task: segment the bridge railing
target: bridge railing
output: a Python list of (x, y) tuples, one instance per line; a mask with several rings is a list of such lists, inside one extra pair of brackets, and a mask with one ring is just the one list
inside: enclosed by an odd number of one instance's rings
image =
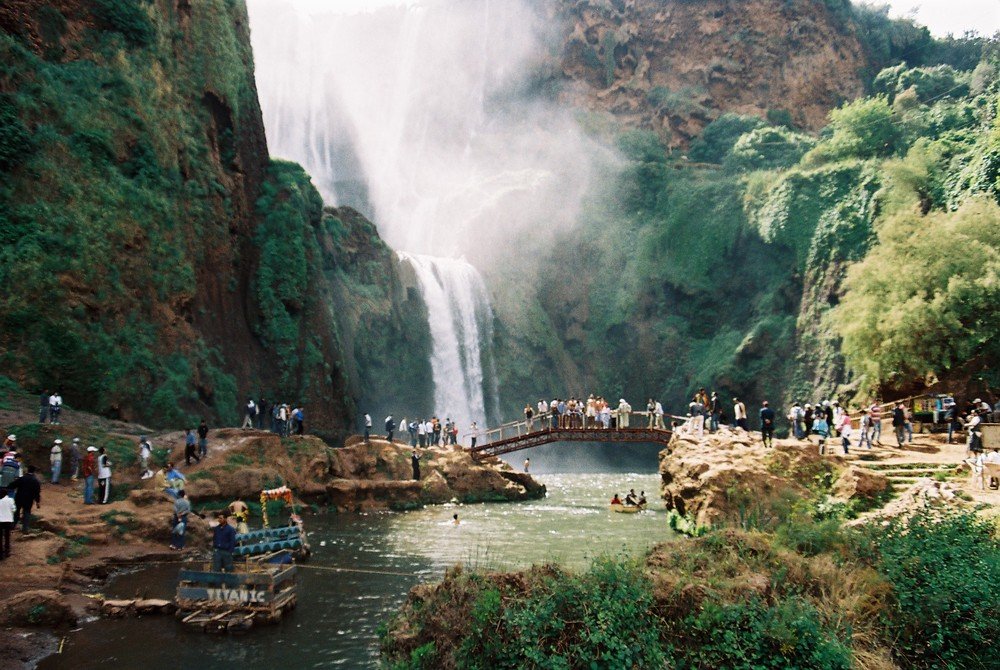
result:
[[(496, 427), (481, 431), (478, 436), (483, 438), (476, 443), (482, 445), (526, 435), (537, 432), (555, 430), (566, 426), (552, 426), (553, 413), (549, 412), (544, 414), (533, 416), (530, 422), (526, 419), (504, 423)], [(631, 424), (633, 418), (643, 422), (641, 426), (637, 423), (632, 427), (645, 427), (649, 421), (650, 411), (631, 411), (629, 415)], [(664, 421), (671, 420), (686, 421), (688, 417), (682, 417), (674, 415), (664, 414)], [(599, 420), (593, 429), (600, 430), (605, 428)], [(613, 411), (613, 415), (617, 414)]]

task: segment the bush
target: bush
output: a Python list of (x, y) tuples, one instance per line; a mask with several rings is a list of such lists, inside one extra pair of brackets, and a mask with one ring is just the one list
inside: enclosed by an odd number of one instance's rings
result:
[(676, 649), (675, 667), (679, 669), (694, 668), (725, 668), (729, 670), (755, 670), (763, 668), (846, 670), (852, 667), (852, 656), (849, 648), (832, 629), (824, 625), (815, 607), (800, 598), (791, 598), (770, 606), (753, 597), (745, 603), (725, 604), (706, 604), (700, 613), (686, 617), (681, 630), (683, 645)]
[(94, 16), (110, 29), (122, 34), (131, 45), (140, 47), (152, 43), (155, 38), (155, 28), (143, 6), (142, 0), (94, 0)]
[(609, 667), (620, 668), (663, 668), (666, 659), (659, 643), (659, 622), (655, 614), (651, 584), (634, 563), (612, 559), (597, 560), (589, 571), (581, 575), (556, 573), (523, 597), (512, 598), (495, 588), (484, 589), (479, 595), (470, 614), (473, 631), (460, 647), (456, 659), (458, 667), (473, 669), (516, 668), (526, 667), (545, 668)]
[(7, 95), (0, 95), (0, 170), (9, 170), (23, 162), (33, 149), (33, 142), (30, 132), (18, 116), (17, 108), (11, 96)]
[(716, 163), (721, 163), (723, 159), (742, 135), (765, 125), (764, 121), (757, 117), (726, 113), (721, 116), (706, 126), (701, 135), (693, 140), (690, 146), (689, 156), (693, 161)]
[(990, 524), (970, 512), (942, 514), (929, 510), (924, 510), (907, 520), (896, 519), (887, 526), (869, 529), (860, 536), (859, 554), (869, 559), (880, 573), (891, 583), (894, 597), (885, 622), (889, 639), (894, 641), (894, 652), (904, 668), (996, 668), (995, 626), (1000, 617), (1000, 545)]
[(747, 170), (766, 170), (792, 167), (815, 145), (815, 140), (805, 135), (783, 128), (765, 127), (753, 130), (741, 136), (736, 142), (725, 160), (725, 164), (728, 169)]
[(819, 145), (805, 157), (804, 162), (813, 165), (832, 160), (841, 160), (849, 158), (868, 158), (892, 155), (897, 149), (902, 134), (893, 110), (885, 96), (861, 99), (844, 105), (830, 112), (830, 124), (828, 130), (831, 134), (830, 138)]

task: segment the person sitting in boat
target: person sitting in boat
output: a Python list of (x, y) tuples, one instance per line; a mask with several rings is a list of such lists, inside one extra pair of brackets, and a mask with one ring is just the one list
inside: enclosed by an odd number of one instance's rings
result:
[(647, 500), (644, 491), (641, 491), (640, 494), (638, 501), (638, 505), (640, 506), (644, 506), (647, 504)]
[(623, 503), (622, 502), (617, 493), (615, 493), (611, 501), (612, 506), (613, 505), (620, 505)]
[(625, 504), (628, 505), (633, 506), (638, 505), (636, 495), (634, 489), (630, 489), (625, 499)]

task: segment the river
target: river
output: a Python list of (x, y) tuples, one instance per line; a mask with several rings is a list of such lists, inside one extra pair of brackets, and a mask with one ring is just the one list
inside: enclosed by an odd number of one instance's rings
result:
[[(490, 570), (521, 568), (550, 560), (581, 569), (596, 555), (613, 554), (639, 555), (655, 543), (671, 537), (658, 491), (658, 476), (649, 474), (537, 474), (549, 489), (546, 499), (519, 503), (437, 506), (406, 513), (323, 514), (306, 518), (314, 556), (300, 571), (298, 607), (277, 626), (263, 626), (243, 635), (217, 636), (188, 631), (171, 617), (93, 621), (68, 636), (63, 653), (44, 660), (39, 668), (94, 668), (112, 665), (147, 670), (186, 668), (221, 669), (243, 664), (249, 667), (377, 667), (377, 628), (397, 610), (414, 584), (439, 579), (445, 570), (459, 562), (468, 567)], [(109, 597), (172, 597), (178, 565), (162, 565), (118, 576), (104, 591)], [(610, 513), (606, 502), (615, 491), (623, 495), (630, 488), (645, 490), (653, 508), (637, 515)], [(460, 525), (451, 523), (454, 514), (459, 513)], [(350, 567), (351, 572), (329, 570)]]

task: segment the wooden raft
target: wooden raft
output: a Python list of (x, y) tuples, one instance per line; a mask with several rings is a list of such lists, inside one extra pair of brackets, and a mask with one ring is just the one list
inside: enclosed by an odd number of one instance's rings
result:
[(247, 630), (258, 624), (275, 623), (296, 606), (296, 581), (297, 567), (292, 564), (277, 564), (266, 561), (280, 556), (285, 552), (278, 552), (236, 565), (236, 572), (227, 573), (204, 570), (181, 569), (176, 595), (177, 616), (185, 625), (207, 632), (238, 632)]

